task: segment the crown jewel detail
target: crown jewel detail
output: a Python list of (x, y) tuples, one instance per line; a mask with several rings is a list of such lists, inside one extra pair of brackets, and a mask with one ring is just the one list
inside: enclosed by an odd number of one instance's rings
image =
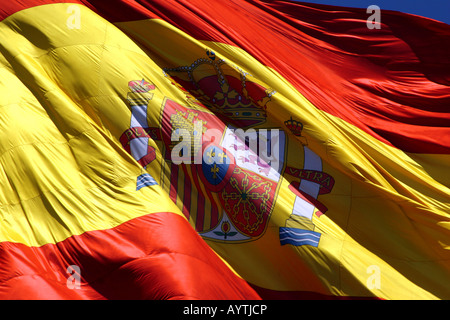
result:
[(290, 119), (284, 122), (284, 123), (289, 130), (296, 136), (301, 136), (301, 135), (303, 128), (303, 124), (300, 122), (292, 119), (292, 117), (290, 117)]
[(273, 89), (268, 89), (248, 73), (237, 67), (229, 64), (223, 59), (219, 59), (213, 51), (207, 50), (207, 58), (201, 58), (194, 61), (191, 65), (164, 69), (164, 74), (171, 77), (174, 82), (181, 86), (186, 90), (202, 104), (209, 109), (222, 115), (230, 122), (238, 127), (244, 128), (258, 125), (264, 123), (267, 117), (267, 105), (271, 98), (275, 93)]

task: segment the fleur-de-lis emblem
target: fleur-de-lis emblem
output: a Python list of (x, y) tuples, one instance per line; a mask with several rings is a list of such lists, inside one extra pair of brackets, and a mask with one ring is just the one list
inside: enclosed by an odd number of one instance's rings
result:
[(212, 149), (211, 150), (207, 152), (207, 157), (208, 155), (209, 159), (211, 159), (215, 157), (215, 150), (214, 148)]
[(220, 170), (215, 163), (214, 165), (211, 169), (211, 171), (213, 174), (213, 179), (217, 179), (217, 174)]

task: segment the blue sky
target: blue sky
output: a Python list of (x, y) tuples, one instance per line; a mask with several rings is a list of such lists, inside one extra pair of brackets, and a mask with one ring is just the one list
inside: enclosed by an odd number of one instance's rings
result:
[(450, 24), (450, 0), (301, 0), (304, 2), (316, 3), (334, 5), (352, 7), (366, 8), (370, 5), (378, 5), (381, 9), (394, 10), (423, 16)]

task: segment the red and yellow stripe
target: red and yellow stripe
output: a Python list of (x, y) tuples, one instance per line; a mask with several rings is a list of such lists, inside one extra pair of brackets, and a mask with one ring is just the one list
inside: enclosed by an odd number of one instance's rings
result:
[[(0, 212), (2, 224), (0, 230), (0, 298), (65, 299), (139, 298), (160, 299), (242, 299), (266, 298), (344, 297), (417, 298), (427, 299), (448, 298), (450, 224), (450, 136), (449, 119), (450, 83), (447, 51), (439, 48), (450, 36), (450, 26), (430, 20), (393, 12), (383, 12), (381, 31), (366, 29), (366, 11), (283, 1), (124, 1), (35, 1), (4, 3), (0, 7)], [(167, 97), (185, 106), (187, 97), (164, 77), (161, 69), (188, 65), (204, 54), (206, 47), (276, 91), (269, 104), (267, 126), (286, 130), (283, 122), (293, 116), (303, 123), (308, 146), (324, 161), (324, 169), (336, 182), (332, 191), (320, 198), (329, 211), (313, 221), (322, 236), (319, 248), (280, 246), (277, 232), (289, 216), (295, 196), (289, 192), (290, 176), (282, 176), (276, 203), (265, 235), (253, 242), (232, 244), (202, 240), (195, 232), (196, 217), (204, 212), (199, 203), (190, 203), (191, 212), (182, 212), (186, 205), (181, 198), (171, 201), (171, 173), (162, 153), (162, 142), (152, 141), (157, 157), (146, 169), (159, 184), (136, 191), (135, 180), (144, 170), (122, 147), (119, 137), (129, 128), (130, 112), (126, 99), (128, 81), (145, 78), (157, 86), (148, 110), (149, 127), (159, 127), (161, 109)], [(305, 141), (289, 135), (286, 166), (301, 167), (299, 149)], [(80, 265), (81, 290), (67, 288), (67, 266)], [(380, 267), (382, 279), (381, 288), (368, 288), (368, 266)], [(80, 28), (68, 29), (69, 7), (75, 4), (80, 11)], [(190, 191), (184, 188), (182, 198)], [(191, 178), (189, 169), (184, 178)]]

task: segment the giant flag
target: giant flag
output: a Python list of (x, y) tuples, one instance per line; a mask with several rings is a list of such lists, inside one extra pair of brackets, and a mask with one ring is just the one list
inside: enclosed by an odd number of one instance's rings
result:
[(427, 18), (384, 10), (373, 25), (366, 10), (287, 1), (239, 0), (216, 1), (196, 0), (84, 0), (62, 1), (55, 0), (1, 1), (0, 13), (0, 298), (37, 299), (264, 299), (345, 298), (416, 299), (450, 299), (450, 26)]

